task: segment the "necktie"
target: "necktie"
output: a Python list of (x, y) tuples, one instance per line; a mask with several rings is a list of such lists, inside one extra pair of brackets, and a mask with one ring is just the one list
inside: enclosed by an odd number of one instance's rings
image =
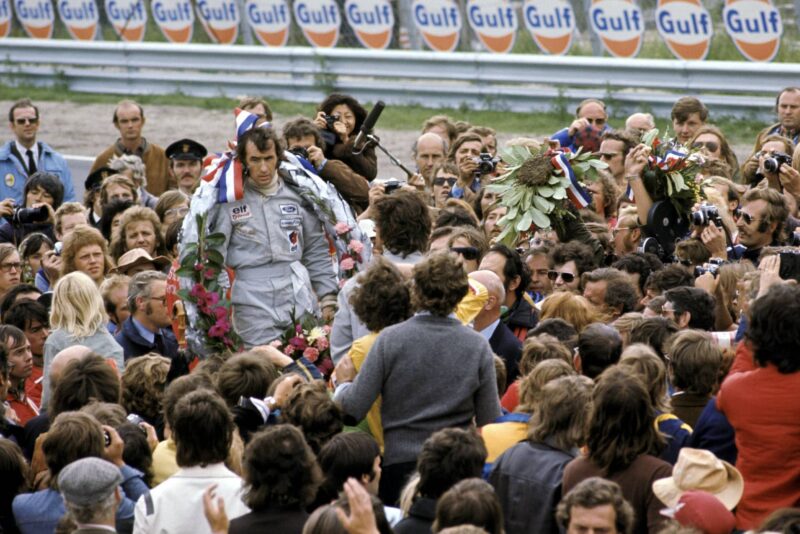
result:
[(29, 175), (31, 175), (37, 171), (36, 164), (33, 156), (33, 152), (30, 148), (26, 152), (28, 163), (28, 171)]
[(160, 332), (155, 334), (155, 340), (154, 338), (155, 348), (157, 353), (163, 356), (165, 355), (164, 352), (165, 348), (162, 335)]

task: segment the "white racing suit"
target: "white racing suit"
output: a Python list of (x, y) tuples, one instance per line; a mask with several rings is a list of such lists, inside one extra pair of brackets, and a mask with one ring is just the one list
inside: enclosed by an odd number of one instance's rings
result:
[(225, 264), (235, 271), (231, 297), (234, 328), (241, 337), (246, 348), (267, 343), (280, 337), (291, 321), (290, 315), (293, 309), (298, 320), (305, 312), (318, 313), (318, 298), (337, 292), (338, 286), (327, 241), (320, 221), (306, 201), (289, 187), (276, 175), (279, 185), (275, 194), (267, 197), (245, 183), (243, 200), (216, 205), (210, 208), (208, 220), (211, 233), (220, 232), (226, 235), (226, 242), (218, 249), (226, 259)]

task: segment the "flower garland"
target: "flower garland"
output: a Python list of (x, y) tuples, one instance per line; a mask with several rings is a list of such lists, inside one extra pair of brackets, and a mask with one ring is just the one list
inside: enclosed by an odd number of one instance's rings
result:
[(581, 182), (598, 180), (598, 171), (608, 166), (591, 153), (573, 152), (566, 149), (555, 150), (546, 146), (534, 151), (524, 146), (513, 146), (501, 152), (502, 159), (509, 167), (507, 172), (490, 183), (486, 190), (498, 193), (501, 199), (499, 205), (507, 207), (507, 213), (497, 222), (503, 229), (497, 240), (512, 247), (516, 245), (520, 233), (530, 231), (533, 226), (542, 230), (562, 225), (563, 217), (575, 217), (564, 204), (567, 200), (580, 209), (589, 205), (591, 198), (583, 189)]
[(222, 254), (211, 247), (222, 245), (226, 241), (223, 233), (206, 234), (206, 226), (207, 213), (198, 214), (196, 220), (198, 231), (197, 242), (187, 243), (183, 246), (184, 256), (176, 273), (179, 276), (191, 280), (191, 289), (178, 289), (178, 296), (186, 302), (193, 304), (196, 311), (193, 325), (201, 337), (204, 345), (208, 350), (217, 353), (236, 352), (242, 349), (242, 340), (234, 330), (230, 321), (230, 302), (218, 281), (225, 268)]

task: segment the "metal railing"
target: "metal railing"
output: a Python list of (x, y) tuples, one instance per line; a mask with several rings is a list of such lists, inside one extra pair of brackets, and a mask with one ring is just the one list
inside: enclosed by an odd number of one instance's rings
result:
[(124, 94), (164, 94), (178, 92), (194, 96), (233, 96), (248, 94), (316, 103), (332, 90), (349, 93), (365, 103), (379, 99), (395, 104), (417, 104), (431, 108), (464, 106), (515, 111), (549, 110), (556, 106), (570, 107), (585, 97), (601, 97), (621, 111), (643, 109), (666, 116), (678, 95), (698, 95), (716, 115), (771, 117), (775, 94), (783, 87), (798, 84), (800, 65), (775, 63), (761, 64), (740, 62), (627, 59), (565, 56), (499, 55), (484, 53), (442, 53), (353, 49), (269, 48), (259, 46), (104, 42), (84, 42), (61, 40), (0, 39), (0, 76), (8, 83), (27, 83), (46, 86), (61, 84), (73, 91)]

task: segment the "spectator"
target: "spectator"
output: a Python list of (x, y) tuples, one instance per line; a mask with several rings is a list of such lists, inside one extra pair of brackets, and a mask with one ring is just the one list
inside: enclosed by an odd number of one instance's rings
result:
[(594, 380), (605, 370), (618, 362), (622, 351), (622, 339), (618, 332), (613, 328), (607, 325), (599, 323), (592, 323), (579, 333), (578, 344), (573, 361), (575, 367), (578, 372)]
[[(646, 317), (631, 329), (629, 339), (629, 344), (642, 343), (648, 346), (666, 363), (667, 343), (670, 337), (679, 330), (676, 324), (672, 320), (660, 317)], [(664, 297), (657, 297), (660, 299)]]
[(635, 287), (622, 272), (614, 268), (601, 268), (585, 273), (582, 280), (583, 296), (600, 310), (614, 318), (634, 310), (638, 300)]
[(33, 283), (42, 266), (42, 259), (46, 253), (53, 249), (53, 240), (44, 234), (40, 233), (30, 233), (22, 242), (19, 246), (19, 252), (23, 265), (23, 281), (27, 283)]
[(528, 269), (531, 278), (528, 289), (534, 302), (539, 304), (552, 290), (552, 283), (549, 279), (548, 274), (549, 270), (549, 261), (548, 257), (550, 252), (550, 246), (540, 246), (542, 247), (532, 248), (524, 255), (523, 259)]
[(114, 241), (119, 232), (119, 228), (121, 224), (123, 215), (126, 210), (135, 205), (133, 201), (125, 199), (116, 199), (111, 201), (103, 206), (103, 214), (100, 218), (98, 227), (106, 241), (110, 243)]
[(61, 256), (61, 276), (76, 272), (81, 272), (87, 275), (98, 287), (112, 268), (112, 263), (108, 254), (107, 243), (99, 231), (87, 225), (82, 225), (74, 229), (65, 239)]
[(134, 275), (131, 279), (128, 290), (128, 307), (130, 315), (114, 338), (123, 349), (126, 360), (152, 352), (174, 360), (178, 357), (178, 344), (171, 328), (171, 321), (166, 304), (166, 275), (156, 271), (145, 271)]
[[(623, 189), (625, 185), (624, 166), (624, 161), (630, 151), (637, 144), (638, 139), (626, 131), (622, 131), (606, 129), (601, 138), (601, 143), (599, 149), (599, 153), (600, 159), (608, 165), (607, 169), (613, 178), (618, 188)], [(609, 200), (613, 202), (617, 195), (610, 196)]]
[(163, 440), (164, 430), (164, 424), (162, 416), (163, 410), (162, 404), (170, 365), (169, 359), (158, 355), (151, 354), (129, 359), (121, 379), (122, 389), (121, 403), (128, 413), (137, 415), (155, 428), (159, 438)]
[(699, 129), (704, 126), (708, 117), (708, 110), (704, 104), (697, 98), (688, 96), (678, 99), (672, 108), (671, 112), (672, 126), (676, 136), (674, 140), (676, 144), (688, 146), (692, 138)]
[(462, 198), (468, 202), (473, 201), (481, 188), (480, 174), (477, 161), (481, 153), (487, 152), (482, 139), (479, 135), (472, 133), (465, 133), (458, 136), (450, 147), (447, 159), (455, 164), (459, 171), (458, 181), (452, 189), (450, 194), (452, 198)]
[(550, 319), (562, 319), (571, 326), (576, 332), (580, 332), (591, 323), (597, 322), (605, 319), (586, 298), (568, 291), (555, 291), (542, 302), (541, 307), (541, 319), (545, 320)]
[(286, 534), (300, 534), (308, 515), (304, 508), (312, 502), (321, 478), (321, 473), (313, 453), (297, 429), (290, 425), (279, 425), (264, 430), (254, 435), (245, 451), (244, 464), (244, 490), (243, 501), (252, 511), (232, 521), (228, 533), (233, 534), (246, 534), (256, 531)]
[[(355, 137), (367, 116), (367, 112), (356, 99), (348, 95), (334, 93), (329, 95), (318, 107), (314, 123), (321, 131), (325, 131), (328, 135), (325, 141), (325, 157), (330, 160), (339, 160), (345, 163), (356, 173), (371, 182), (377, 175), (377, 159), (374, 145), (370, 144), (359, 154), (352, 154), (362, 148), (354, 146)], [(329, 126), (326, 117), (334, 117), (333, 124)]]
[(48, 415), (51, 421), (64, 412), (79, 410), (93, 401), (104, 402), (116, 404), (120, 402), (121, 392), (120, 379), (111, 366), (98, 354), (89, 352), (76, 359), (73, 354), (69, 359), (75, 359), (66, 365), (57, 377), (51, 400), (48, 406)]
[(591, 250), (588, 245), (575, 241), (560, 244), (554, 248), (551, 254), (551, 269), (548, 273), (548, 277), (553, 283), (554, 291), (570, 291), (576, 293), (580, 293), (580, 284), (583, 273), (593, 270), (596, 266), (594, 262)]
[[(190, 197), (180, 191), (167, 191), (158, 198), (158, 201), (153, 208), (161, 223), (162, 231), (165, 232), (169, 225), (175, 221), (182, 220), (189, 211), (189, 207)], [(175, 165), (175, 159), (171, 162)]]
[(424, 123), (421, 131), (423, 134), (429, 132), (438, 135), (447, 145), (451, 145), (455, 140), (458, 134), (455, 125), (450, 117), (443, 115), (436, 115), (427, 119)]
[(638, 377), (628, 370), (612, 367), (599, 376), (594, 392), (594, 404), (588, 428), (588, 456), (577, 458), (568, 464), (564, 472), (563, 491), (567, 493), (580, 482), (592, 477), (600, 476), (619, 484), (625, 497), (634, 508), (636, 519), (633, 533), (657, 532), (664, 519), (660, 514), (661, 504), (652, 492), (652, 481), (671, 475), (671, 465), (656, 457), (663, 443), (655, 425), (655, 414), (648, 392)]
[(493, 271), (500, 279), (505, 289), (505, 299), (503, 303), (509, 310), (502, 315), (501, 319), (521, 342), (525, 339), (529, 330), (535, 327), (538, 320), (537, 310), (525, 291), (530, 283), (530, 273), (517, 252), (501, 244), (496, 244), (491, 247), (481, 262), (479, 269)]
[(55, 212), (61, 205), (64, 194), (64, 188), (56, 175), (45, 172), (35, 172), (27, 179), (24, 189), (24, 203), (9, 205), (7, 200), (0, 204), (0, 213), (3, 217), (0, 221), (0, 242), (9, 242), (16, 245), (22, 242), (27, 235), (37, 232), (43, 233), (52, 239), (54, 237), (53, 230), (53, 225), (55, 218)]
[(679, 329), (688, 328), (710, 331), (714, 330), (714, 319), (715, 299), (704, 290), (697, 288), (682, 287), (669, 290), (664, 294), (666, 301), (662, 309), (662, 315), (676, 323)]
[(231, 415), (221, 398), (211, 391), (201, 390), (190, 393), (181, 399), (175, 407), (171, 429), (176, 448), (176, 460), (180, 468), (177, 473), (153, 489), (148, 496), (138, 500), (135, 510), (135, 532), (151, 532), (165, 530), (172, 532), (199, 533), (211, 533), (208, 525), (200, 513), (203, 508), (202, 499), (203, 490), (210, 484), (217, 484), (216, 492), (224, 499), (226, 515), (234, 520), (250, 511), (241, 498), (242, 480), (224, 465), (231, 443), (234, 426)]
[(432, 178), (430, 184), (430, 193), (432, 197), (432, 206), (439, 209), (444, 209), (452, 191), (458, 181), (459, 173), (458, 167), (453, 163), (449, 161), (444, 161), (432, 169)]
[[(580, 102), (576, 110), (576, 119), (571, 123), (569, 127), (558, 131), (550, 137), (553, 140), (558, 140), (561, 147), (567, 147), (574, 152), (577, 148), (575, 140), (575, 136), (582, 133), (587, 130), (592, 130), (599, 141), (599, 136), (610, 128), (607, 122), (608, 116), (605, 103), (603, 101), (593, 98), (588, 98)], [(597, 150), (598, 146), (591, 150), (593, 152)]]
[(100, 287), (105, 309), (108, 316), (108, 330), (113, 335), (120, 331), (123, 323), (127, 320), (130, 315), (130, 311), (128, 307), (128, 289), (130, 281), (130, 277), (123, 275), (111, 275), (103, 281)]
[(719, 128), (715, 126), (706, 124), (697, 129), (688, 144), (691, 149), (700, 149), (701, 152), (707, 159), (720, 160), (726, 163), (733, 172), (733, 182), (739, 181), (739, 163), (725, 136)]
[(447, 247), (453, 252), (461, 256), (464, 267), (468, 274), (478, 270), (479, 265), (488, 248), (488, 244), (483, 234), (476, 230), (469, 227), (460, 227), (454, 229), (447, 241)]
[(321, 381), (298, 385), (291, 391), (281, 412), (283, 421), (298, 427), (302, 432), (313, 453), (318, 454), (321, 449), (330, 439), (343, 429), (342, 412), (340, 408), (330, 397)]
[(0, 480), (3, 480), (0, 484), (0, 527), (4, 533), (15, 534), (19, 533), (12, 511), (12, 501), (17, 495), (26, 491), (28, 487), (28, 465), (18, 445), (9, 439), (0, 439)]
[[(587, 378), (574, 376), (562, 376), (543, 385), (530, 426), (529, 438), (507, 450), (496, 461), (489, 478), (497, 493), (503, 508), (505, 529), (508, 534), (554, 532), (558, 531), (554, 510), (561, 497), (562, 478), (565, 466), (577, 456), (578, 450), (586, 441), (585, 429), (592, 403), (592, 384)], [(562, 363), (556, 359), (539, 364), (557, 363)], [(541, 368), (537, 366), (532, 374)], [(522, 501), (526, 506), (519, 506)]]
[[(208, 153), (207, 149), (199, 143), (191, 139), (181, 139), (174, 142), (167, 147), (165, 154), (169, 160), (169, 171), (171, 178), (177, 183), (177, 190), (190, 198), (198, 186), (203, 170), (203, 160)], [(249, 111), (244, 105), (239, 105), (242, 110)], [(272, 120), (270, 111), (268, 120)]]
[(20, 283), (22, 271), (22, 265), (19, 254), (15, 246), (9, 243), (0, 243), (0, 300), (13, 287)]
[(33, 362), (30, 344), (22, 331), (15, 326), (7, 325), (0, 325), (0, 357), (8, 367), (7, 380), (7, 395), (3, 397), (9, 408), (13, 409), (21, 426), (25, 425), (28, 421), (39, 414), (40, 405), (26, 394), (32, 388), (29, 384), (33, 366)]
[(44, 345), (50, 333), (48, 312), (46, 308), (39, 302), (23, 299), (12, 306), (4, 315), (4, 320), (6, 324), (14, 326), (22, 330), (29, 343), (33, 359), (33, 365), (31, 375), (27, 385), (26, 393), (37, 405), (41, 406), (41, 401), (43, 384)]
[(124, 212), (118, 234), (111, 244), (110, 250), (115, 262), (126, 252), (134, 248), (142, 248), (152, 257), (167, 255), (160, 221), (154, 211), (148, 208), (135, 205)]
[[(75, 520), (78, 534), (84, 534), (90, 532), (114, 529), (116, 511), (123, 497), (119, 487), (123, 478), (116, 466), (105, 460), (90, 457), (78, 460), (66, 466), (59, 475), (58, 488), (64, 499), (65, 507), (71, 519)], [(108, 528), (97, 528), (101, 525)]]
[(674, 389), (671, 400), (674, 413), (693, 428), (696, 424), (701, 413), (717, 389), (723, 364), (723, 355), (719, 347), (709, 334), (694, 330), (683, 330), (670, 339), (668, 367), (670, 382)]
[(621, 488), (617, 483), (597, 477), (592, 477), (580, 483), (562, 499), (557, 508), (557, 518), (562, 529), (568, 534), (578, 534), (591, 529), (612, 534), (632, 534), (634, 530), (634, 510), (624, 496)]
[(773, 189), (759, 189), (755, 188), (748, 191), (743, 197), (740, 215), (737, 221), (738, 237), (739, 243), (747, 249), (741, 254), (741, 258), (746, 259), (756, 264), (763, 248), (769, 245), (777, 245), (781, 243), (784, 235), (786, 222), (789, 214), (783, 196), (777, 191)]
[[(519, 367), (520, 376), (527, 376), (540, 362), (550, 359), (561, 359), (572, 369), (572, 353), (559, 339), (545, 333), (534, 336), (529, 336), (523, 344)], [(510, 385), (502, 398), (502, 407), (510, 412), (514, 412), (519, 402), (519, 391), (520, 381), (516, 380)], [(568, 337), (578, 337), (575, 333)], [(552, 319), (551, 321), (562, 321), (559, 319)]]
[(433, 525), (433, 531), (438, 532), (447, 527), (469, 524), (481, 527), (489, 534), (503, 534), (503, 512), (500, 503), (491, 486), (479, 478), (471, 478), (460, 481), (441, 496), (436, 505), (436, 518)]
[(107, 163), (108, 167), (122, 175), (131, 179), (137, 188), (139, 204), (150, 209), (154, 209), (159, 198), (151, 194), (145, 189), (147, 185), (147, 180), (144, 163), (138, 155), (130, 154), (123, 154), (118, 156), (113, 156)]
[(135, 204), (139, 204), (139, 196), (137, 187), (131, 179), (124, 175), (118, 174), (113, 174), (103, 180), (100, 190), (99, 198), (101, 207), (101, 213), (94, 212), (101, 216), (103, 215), (102, 210), (113, 201), (129, 201)]
[(667, 290), (678, 287), (692, 287), (694, 283), (693, 275), (680, 265), (667, 265), (663, 269), (655, 271), (648, 279), (645, 285), (645, 293), (640, 304), (645, 307), (650, 300), (665, 293)]

